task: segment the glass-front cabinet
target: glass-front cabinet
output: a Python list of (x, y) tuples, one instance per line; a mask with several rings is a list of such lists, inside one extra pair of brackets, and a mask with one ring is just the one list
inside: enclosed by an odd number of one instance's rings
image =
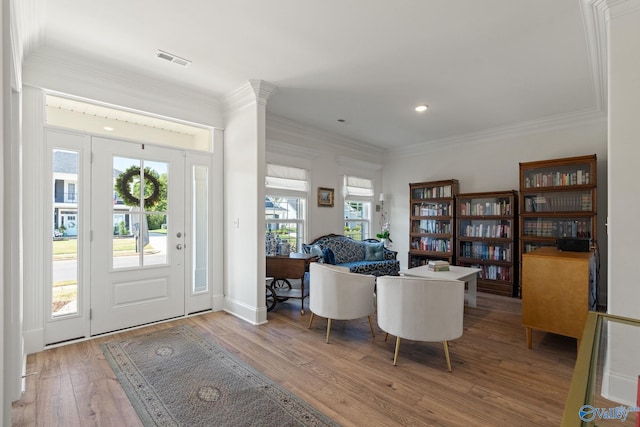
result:
[(515, 246), (517, 231), (515, 220), (517, 209), (517, 192), (511, 190), (507, 191), (461, 194), (456, 197), (457, 212), (456, 261), (457, 265), (468, 267), (481, 268), (478, 279), (478, 290), (506, 296), (518, 295), (514, 286), (517, 275)]
[(594, 246), (597, 238), (596, 227), (596, 191), (597, 187), (596, 154), (584, 156), (520, 163), (520, 194), (519, 199), (520, 225), (520, 262), (523, 254), (544, 246), (557, 246), (557, 240), (562, 238), (589, 239)]
[(415, 267), (426, 264), (429, 259), (447, 260), (450, 264), (454, 264), (454, 248), (455, 224), (454, 220), (455, 208), (455, 197), (458, 192), (458, 180), (448, 180), (417, 183), (410, 184), (410, 230), (409, 267)]
[(589, 312), (584, 328), (561, 425), (565, 427), (609, 426), (622, 427), (626, 426), (633, 427), (640, 425), (640, 360), (637, 356), (640, 351), (640, 320), (636, 319), (595, 312)]

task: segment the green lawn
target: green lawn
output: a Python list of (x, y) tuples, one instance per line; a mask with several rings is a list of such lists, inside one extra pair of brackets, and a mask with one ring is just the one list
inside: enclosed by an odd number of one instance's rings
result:
[[(66, 239), (64, 240), (54, 240), (52, 252), (54, 259), (75, 258), (77, 251), (77, 239)], [(119, 253), (116, 255), (127, 255), (131, 253), (135, 253), (136, 248), (135, 245), (135, 238), (131, 237), (132, 238), (119, 238), (113, 240), (113, 251)], [(145, 248), (145, 252), (155, 250), (149, 243)], [(166, 234), (166, 230), (154, 230), (151, 232)]]

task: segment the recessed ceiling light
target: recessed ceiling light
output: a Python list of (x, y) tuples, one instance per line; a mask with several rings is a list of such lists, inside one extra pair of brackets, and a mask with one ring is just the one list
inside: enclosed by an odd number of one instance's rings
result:
[(112, 127), (108, 126), (104, 126), (103, 129), (107, 131), (112, 131), (115, 129)]
[(415, 111), (418, 112), (423, 112), (427, 110), (429, 108), (428, 105), (420, 105), (416, 107), (415, 106)]

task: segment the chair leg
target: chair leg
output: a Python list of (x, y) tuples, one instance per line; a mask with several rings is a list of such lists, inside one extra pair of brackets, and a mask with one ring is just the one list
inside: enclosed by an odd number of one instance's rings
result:
[(394, 357), (394, 366), (398, 365), (397, 364), (397, 360), (400, 346), (400, 337), (398, 336), (396, 340), (395, 352)]
[(385, 343), (387, 340), (389, 335), (388, 331), (385, 335)]
[(314, 320), (314, 313), (312, 312), (311, 314), (309, 323), (308, 328), (310, 329), (312, 324), (313, 318)]
[(326, 339), (326, 343), (329, 343), (330, 332), (331, 324), (331, 318), (328, 318), (327, 328)]
[(372, 334), (372, 338), (373, 336), (375, 339), (375, 335), (373, 326), (372, 321), (370, 316), (368, 316), (369, 323)]
[(449, 372), (452, 372), (452, 368), (451, 365), (449, 352), (448, 347), (448, 343), (447, 341), (443, 341), (444, 348), (447, 365)]

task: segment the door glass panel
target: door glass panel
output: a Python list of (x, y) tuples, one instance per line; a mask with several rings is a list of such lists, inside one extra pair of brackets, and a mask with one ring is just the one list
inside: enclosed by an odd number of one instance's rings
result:
[(113, 248), (113, 269), (158, 265), (164, 265), (168, 264), (167, 251), (167, 193), (168, 163), (119, 157), (114, 157), (113, 161), (114, 179), (114, 200), (113, 225), (114, 229)]
[(199, 165), (193, 166), (193, 180), (192, 184), (193, 198), (193, 229), (192, 234), (193, 272), (192, 293), (203, 292), (208, 290), (207, 271), (208, 240), (208, 191), (207, 181), (208, 167)]
[(77, 185), (79, 166), (79, 157), (77, 151), (52, 149), (52, 166), (53, 210), (52, 214), (53, 230), (52, 257), (52, 316), (56, 317), (78, 313), (78, 227), (79, 221)]
[(167, 254), (167, 228), (166, 215), (154, 214), (147, 214), (145, 223), (143, 224), (144, 234), (144, 238), (141, 243), (144, 249), (143, 254), (144, 266), (155, 265), (163, 265), (168, 263)]
[(144, 222), (141, 227), (142, 235), (141, 247), (145, 249), (142, 252), (144, 266), (157, 265), (164, 265), (168, 264), (167, 233), (172, 231), (168, 229), (167, 214), (167, 208), (168, 202), (167, 195), (168, 173), (168, 164), (164, 162), (152, 161), (144, 160), (143, 178), (144, 182)]
[(136, 240), (132, 234), (132, 230), (136, 221), (139, 221), (139, 214), (125, 214), (123, 218), (121, 213), (113, 213), (114, 223), (114, 232), (112, 244), (113, 254), (113, 269), (124, 268), (140, 267), (140, 258), (138, 254), (138, 249), (136, 245)]

